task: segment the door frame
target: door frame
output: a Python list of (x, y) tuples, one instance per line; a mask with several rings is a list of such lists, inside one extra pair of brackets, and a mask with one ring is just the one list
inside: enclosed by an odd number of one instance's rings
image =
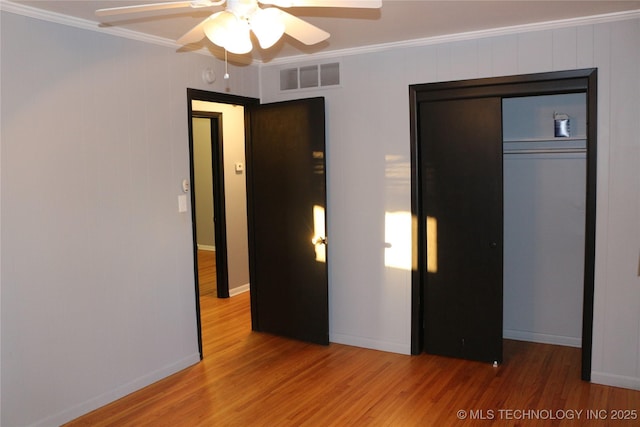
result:
[(424, 319), (422, 315), (426, 274), (426, 227), (422, 219), (421, 205), (422, 199), (420, 160), (421, 154), (419, 135), (419, 103), (425, 101), (487, 97), (495, 96), (503, 98), (570, 93), (586, 93), (587, 102), (586, 200), (584, 262), (584, 280), (582, 334), (582, 359), (581, 378), (589, 382), (591, 378), (595, 262), (596, 203), (597, 113), (597, 68), (585, 69), (456, 81), (409, 85), (410, 105), (411, 202), (412, 217), (416, 219), (412, 235), (412, 273), (411, 354), (420, 354), (423, 350)]
[[(229, 291), (227, 257), (227, 243), (224, 182), (224, 174), (222, 124), (222, 114), (215, 112), (192, 111), (191, 118), (209, 119), (211, 123), (211, 171), (213, 179), (213, 196), (214, 230), (216, 249), (216, 289), (218, 298), (229, 298)], [(192, 218), (195, 218), (197, 202), (195, 178), (194, 174), (193, 139), (192, 131), (190, 133), (190, 148), (191, 180)], [(194, 219), (192, 225), (195, 234), (197, 226)], [(199, 277), (196, 277), (196, 284), (199, 290)], [(196, 264), (197, 262), (197, 240), (196, 242)]]
[[(248, 111), (246, 107), (259, 104), (259, 99), (187, 88), (187, 104), (189, 139), (190, 181), (192, 185), (191, 192), (191, 206), (194, 272), (196, 307), (196, 316), (199, 352), (201, 361), (204, 357), (203, 352), (201, 315), (199, 296), (199, 277), (198, 270), (195, 208), (195, 192), (193, 186), (194, 181), (193, 148), (193, 117), (203, 117), (203, 112), (194, 112), (192, 108), (192, 101), (196, 100), (201, 101), (245, 106), (245, 129), (247, 129), (249, 121)], [(222, 121), (220, 117), (219, 122), (217, 142), (212, 139), (212, 149), (214, 176), (214, 210), (217, 220), (215, 224), (216, 230), (216, 274), (217, 280), (222, 280), (226, 287), (226, 293), (218, 288), (218, 297), (229, 297), (227, 261), (226, 230), (223, 165), (224, 161), (222, 139)], [(208, 117), (222, 116), (218, 113), (209, 113)], [(252, 299), (251, 309), (253, 319), (254, 304)], [(245, 140), (250, 136), (245, 132)], [(218, 241), (219, 233), (222, 241)]]

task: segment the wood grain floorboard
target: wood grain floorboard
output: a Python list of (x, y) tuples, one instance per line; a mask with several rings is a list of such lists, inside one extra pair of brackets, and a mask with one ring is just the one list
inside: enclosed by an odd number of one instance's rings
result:
[(197, 253), (199, 282), (199, 289), (200, 295), (216, 295), (216, 251), (198, 250)]
[[(71, 422), (68, 426), (498, 426), (639, 426), (640, 391), (598, 385), (580, 381), (580, 349), (507, 340), (504, 344), (505, 363), (496, 369), (488, 364), (427, 355), (408, 356), (334, 344), (324, 347), (251, 331), (249, 292), (227, 299), (218, 299), (211, 295), (201, 295), (204, 361)], [(614, 415), (636, 417), (631, 420), (613, 420)]]

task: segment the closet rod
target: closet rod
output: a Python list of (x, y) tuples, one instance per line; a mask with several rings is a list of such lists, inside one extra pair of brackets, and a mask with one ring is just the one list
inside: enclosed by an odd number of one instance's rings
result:
[(560, 153), (575, 154), (586, 154), (587, 151), (586, 148), (555, 148), (557, 149), (549, 148), (541, 148), (539, 149), (516, 149), (504, 150), (502, 154), (556, 154)]

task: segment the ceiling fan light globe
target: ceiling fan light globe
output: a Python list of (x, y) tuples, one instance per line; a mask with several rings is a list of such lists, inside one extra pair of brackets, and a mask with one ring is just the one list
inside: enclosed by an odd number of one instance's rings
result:
[(282, 36), (285, 30), (285, 26), (282, 20), (280, 10), (275, 8), (269, 8), (267, 9), (259, 9), (251, 16), (250, 23), (251, 30), (253, 31), (257, 38), (262, 49), (266, 49), (274, 45)]
[(208, 39), (215, 44), (221, 47), (225, 47), (225, 43), (230, 37), (230, 29), (238, 19), (232, 12), (224, 11), (214, 15), (210, 18), (208, 20), (204, 26), (203, 30)]
[(229, 52), (237, 54), (245, 54), (251, 51), (253, 46), (252, 45), (250, 37), (250, 28), (248, 22), (243, 19), (237, 19), (235, 23), (227, 28), (227, 36), (223, 46)]

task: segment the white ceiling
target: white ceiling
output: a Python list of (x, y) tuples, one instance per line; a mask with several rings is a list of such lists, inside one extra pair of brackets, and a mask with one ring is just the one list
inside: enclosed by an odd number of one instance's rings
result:
[[(298, 55), (348, 49), (499, 28), (631, 11), (640, 11), (640, 1), (621, 1), (609, 0), (587, 1), (576, 0), (562, 1), (538, 0), (488, 1), (477, 0), (467, 1), (383, 0), (382, 9), (304, 8), (292, 8), (288, 11), (329, 32), (331, 36), (328, 40), (317, 45), (308, 47), (287, 36), (266, 52), (255, 46), (251, 54), (253, 59), (265, 62)], [(167, 0), (142, 0), (138, 1), (120, 0), (19, 0), (11, 2), (94, 22), (96, 26), (112, 26), (168, 39), (175, 40), (208, 16), (223, 7), (210, 8), (206, 10), (178, 9), (120, 16), (99, 19), (94, 15), (95, 9), (136, 4), (159, 3)], [(221, 53), (209, 42), (205, 40), (200, 43), (215, 54)]]

